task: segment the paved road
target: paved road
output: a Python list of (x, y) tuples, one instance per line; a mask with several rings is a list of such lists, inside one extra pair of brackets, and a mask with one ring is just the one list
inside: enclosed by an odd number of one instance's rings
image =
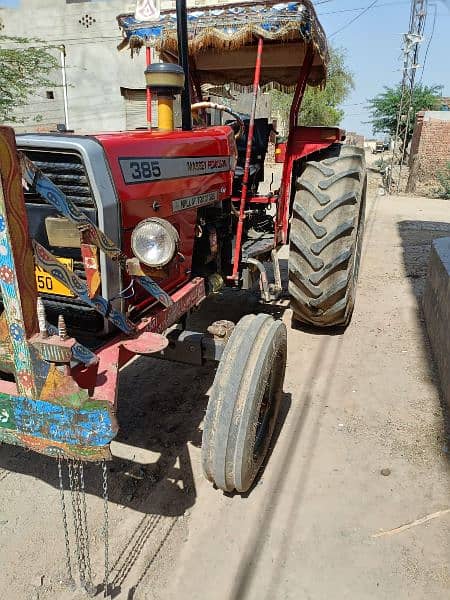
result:
[[(136, 361), (123, 375), (119, 419), (125, 424), (115, 450), (119, 457), (111, 467), (110, 480), (111, 577), (117, 599), (288, 600), (449, 599), (450, 513), (438, 513), (450, 507), (450, 463), (441, 406), (419, 306), (430, 240), (450, 231), (448, 202), (404, 197), (379, 197), (372, 194), (368, 203), (367, 230), (357, 305), (353, 321), (344, 335), (317, 335), (300, 329), (289, 331), (289, 353), (281, 431), (259, 483), (247, 497), (223, 495), (202, 479), (200, 465), (201, 423), (213, 374), (208, 368), (176, 367), (154, 361)], [(60, 582), (63, 575), (63, 544), (58, 503), (56, 468), (52, 461), (5, 445), (0, 453), (0, 552), (2, 597), (12, 600), (78, 600), (83, 595), (66, 592)], [(92, 543), (92, 560), (96, 583), (101, 582), (102, 543), (100, 534), (102, 507), (97, 469), (90, 467), (86, 474)], [(237, 317), (256, 308), (249, 296), (237, 294), (209, 302), (208, 317)], [(436, 512), (440, 516), (402, 531), (389, 531)], [(290, 327), (290, 310), (280, 306), (279, 313)]]

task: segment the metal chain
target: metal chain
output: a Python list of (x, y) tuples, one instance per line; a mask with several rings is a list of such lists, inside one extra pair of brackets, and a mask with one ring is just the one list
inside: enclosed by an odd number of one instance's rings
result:
[(96, 589), (92, 582), (92, 577), (90, 555), (90, 546), (86, 502), (84, 476), (84, 466), (82, 461), (79, 461), (78, 468), (79, 472), (81, 496), (82, 516), (82, 520), (80, 529), (83, 540), (83, 550), (85, 561), (85, 573), (87, 574), (87, 578), (85, 581), (85, 589), (88, 595), (92, 597), (96, 595)]
[[(96, 595), (97, 589), (92, 582), (92, 576), (90, 556), (90, 546), (87, 509), (84, 474), (84, 466), (81, 460), (70, 459), (66, 458), (73, 520), (73, 526), (75, 541), (76, 558), (81, 586), (91, 598)], [(109, 523), (108, 500), (108, 474), (106, 461), (102, 461), (102, 487), (104, 506), (104, 524), (103, 528), (104, 546), (104, 598), (109, 597)], [(66, 556), (66, 565), (69, 585), (72, 590), (76, 588), (72, 570), (71, 554), (66, 502), (65, 501), (62, 461), (63, 457), (61, 453), (58, 457), (58, 470), (61, 506), (64, 533)]]
[(80, 529), (81, 515), (81, 511), (79, 505), (79, 488), (80, 484), (78, 474), (78, 465), (75, 461), (68, 459), (69, 484), (70, 484), (74, 530), (76, 543), (76, 552), (81, 586), (85, 588), (85, 562)]
[(71, 563), (71, 556), (68, 527), (67, 518), (67, 513), (64, 492), (64, 486), (62, 472), (62, 459), (61, 455), (58, 455), (58, 472), (60, 493), (61, 509), (65, 542), (66, 561), (67, 579), (67, 585), (72, 591), (76, 587), (72, 572)]
[(103, 531), (104, 539), (104, 597), (107, 598), (109, 594), (109, 525), (108, 502), (108, 474), (106, 461), (102, 460), (102, 481), (103, 489), (104, 511), (104, 527)]

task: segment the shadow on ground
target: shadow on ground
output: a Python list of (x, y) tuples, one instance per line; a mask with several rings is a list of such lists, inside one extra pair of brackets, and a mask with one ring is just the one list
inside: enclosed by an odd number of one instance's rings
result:
[[(109, 501), (149, 515), (180, 516), (195, 503), (196, 491), (188, 444), (200, 448), (202, 433), (201, 426), (208, 400), (208, 392), (215, 376), (215, 365), (194, 366), (148, 358), (139, 357), (120, 373), (118, 409), (119, 433), (116, 439), (117, 446), (125, 450), (126, 459), (115, 457), (109, 465)], [(273, 305), (265, 306), (259, 304), (257, 296), (249, 292), (226, 290), (204, 302), (201, 309), (189, 317), (187, 325), (188, 330), (204, 331), (213, 320), (226, 319), (236, 322), (246, 314), (265, 311), (280, 318), (286, 307)], [(13, 446), (3, 445), (0, 457), (0, 468), (38, 478), (55, 487), (59, 487), (56, 460)], [(100, 465), (86, 463), (84, 468), (86, 493), (102, 497)], [(286, 417), (286, 399), (281, 421)]]
[[(432, 242), (436, 239), (450, 236), (450, 223), (431, 221), (420, 221), (406, 220), (398, 223), (398, 228), (402, 243), (405, 272), (417, 301), (417, 311), (423, 337), (423, 341), (429, 361), (428, 367), (432, 379), (438, 390), (440, 390), (438, 374), (432, 358), (432, 350), (426, 327), (422, 304), (422, 298), (425, 287)], [(440, 393), (441, 404), (444, 420), (444, 434), (447, 448), (450, 448), (450, 410)], [(447, 451), (447, 457), (450, 462), (450, 453)]]

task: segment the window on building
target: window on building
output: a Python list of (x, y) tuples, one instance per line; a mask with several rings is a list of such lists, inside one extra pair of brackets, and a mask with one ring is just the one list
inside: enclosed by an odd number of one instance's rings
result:
[(46, 92), (46, 98), (50, 100), (53, 100), (54, 98), (54, 92), (51, 90), (47, 91)]

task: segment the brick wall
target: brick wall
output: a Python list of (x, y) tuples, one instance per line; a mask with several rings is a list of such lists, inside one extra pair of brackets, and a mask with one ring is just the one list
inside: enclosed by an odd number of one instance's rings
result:
[(450, 112), (427, 111), (418, 114), (417, 120), (411, 144), (410, 159), (410, 172), (407, 189), (409, 192), (434, 196), (438, 183), (436, 177), (437, 173), (444, 171), (450, 159)]

